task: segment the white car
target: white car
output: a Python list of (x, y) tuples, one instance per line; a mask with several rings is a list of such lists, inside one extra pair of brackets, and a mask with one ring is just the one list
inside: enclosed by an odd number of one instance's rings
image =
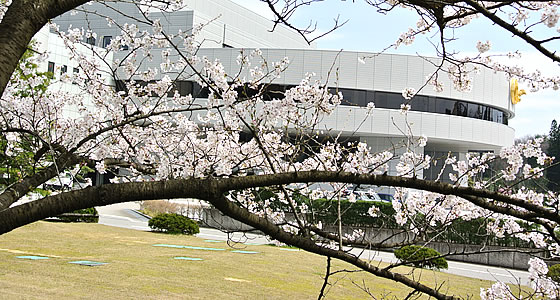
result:
[(385, 200), (381, 199), (377, 193), (370, 191), (353, 191), (353, 193), (356, 197), (357, 200), (368, 201), (383, 201)]

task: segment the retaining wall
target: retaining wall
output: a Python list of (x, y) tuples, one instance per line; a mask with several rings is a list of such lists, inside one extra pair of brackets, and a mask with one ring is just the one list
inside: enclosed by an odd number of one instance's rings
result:
[[(494, 246), (486, 246), (437, 242), (429, 242), (421, 244), (433, 248), (442, 254), (451, 253), (456, 253), (445, 258), (449, 260), (459, 261), (478, 264), (526, 270), (528, 269), (528, 261), (531, 256), (535, 256), (546, 258), (543, 252), (536, 249), (524, 248), (517, 248)], [(415, 236), (409, 232), (404, 233), (399, 230), (361, 227), (351, 227), (345, 226), (342, 233), (351, 235), (355, 229), (362, 229), (364, 232), (364, 240), (373, 243), (385, 242), (383, 243), (400, 243), (413, 241)], [(219, 211), (213, 208), (204, 208), (202, 215), (202, 224), (210, 227), (224, 230), (239, 231), (245, 231), (253, 229), (253, 228), (229, 217), (225, 216)], [(330, 226), (323, 229), (332, 232), (337, 232), (338, 228), (334, 226)], [(482, 251), (486, 253), (468, 254), (463, 254)]]

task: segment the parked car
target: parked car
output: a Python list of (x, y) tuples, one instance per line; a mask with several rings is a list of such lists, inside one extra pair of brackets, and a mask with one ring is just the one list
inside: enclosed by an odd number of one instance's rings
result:
[(378, 195), (383, 201), (392, 202), (394, 200), (394, 196), (392, 194), (382, 193), (378, 193)]
[(356, 197), (357, 200), (368, 201), (383, 201), (385, 200), (381, 199), (377, 193), (370, 191), (353, 191), (353, 193)]

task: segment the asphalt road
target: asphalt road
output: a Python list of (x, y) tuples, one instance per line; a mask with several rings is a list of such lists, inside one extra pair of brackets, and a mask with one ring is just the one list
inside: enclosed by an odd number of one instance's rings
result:
[[(528, 285), (528, 272), (518, 270), (452, 261), (448, 261), (448, 269), (442, 271), (452, 274), (485, 280), (498, 281), (515, 284)], [(147, 218), (135, 212), (139, 205), (131, 202), (111, 205), (103, 207), (97, 207), (100, 216), (99, 223), (106, 225), (140, 230), (149, 231), (148, 222)], [(235, 243), (262, 244), (270, 243), (269, 239), (262, 235), (237, 233), (229, 234), (223, 232), (215, 229), (205, 228), (200, 228), (200, 232), (197, 236), (202, 238), (209, 239), (229, 241)], [(391, 252), (374, 251), (354, 248), (354, 249), (347, 248), (347, 250), (363, 259), (387, 262), (395, 262), (397, 260)]]

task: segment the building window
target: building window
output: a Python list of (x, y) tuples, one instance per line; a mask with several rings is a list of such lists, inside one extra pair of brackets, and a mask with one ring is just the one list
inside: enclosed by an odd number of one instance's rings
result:
[(61, 75), (67, 73), (67, 65), (62, 65), (60, 71), (60, 73)]
[(107, 48), (110, 44), (112, 39), (112, 36), (104, 36), (102, 40), (102, 46), (103, 48)]
[(86, 38), (85, 42), (90, 45), (94, 46), (96, 45), (96, 41), (95, 37), (89, 36), (91, 37)]
[(48, 69), (47, 71), (54, 74), (55, 70), (55, 64), (54, 62), (50, 62), (49, 60), (48, 65)]
[[(73, 75), (76, 76), (77, 76), (77, 75), (79, 72), (79, 68), (75, 67), (73, 69)], [(75, 81), (73, 81), (72, 84), (77, 84), (77, 82)]]

